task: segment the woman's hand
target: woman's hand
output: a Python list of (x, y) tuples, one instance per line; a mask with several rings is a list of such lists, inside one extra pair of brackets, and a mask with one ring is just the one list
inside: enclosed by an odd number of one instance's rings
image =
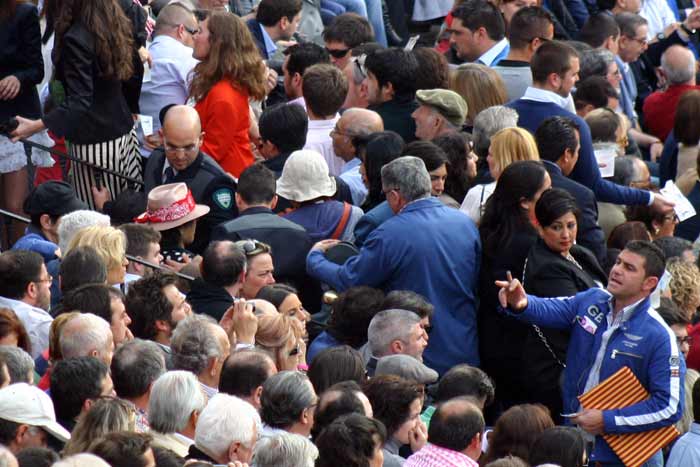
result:
[(21, 83), (17, 77), (13, 75), (10, 75), (0, 80), (0, 100), (10, 100), (15, 98), (19, 93), (21, 87)]
[(416, 423), (413, 429), (409, 433), (409, 442), (411, 450), (414, 453), (418, 451), (427, 444), (428, 432), (427, 427), (423, 421), (419, 418)]
[(26, 138), (46, 128), (42, 120), (33, 120), (27, 119), (16, 115), (16, 120), (18, 121), (18, 125), (16, 129), (10, 135), (13, 142), (17, 142), (21, 139)]

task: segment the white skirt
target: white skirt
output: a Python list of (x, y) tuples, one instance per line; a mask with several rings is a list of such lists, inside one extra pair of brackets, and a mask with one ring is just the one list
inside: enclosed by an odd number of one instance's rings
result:
[[(14, 143), (7, 137), (0, 135), (0, 174), (15, 172), (23, 168), (27, 165), (27, 153), (25, 149), (25, 145), (21, 142)], [(34, 148), (30, 148), (32, 164), (37, 167), (51, 167), (55, 164), (48, 152)], [(47, 131), (43, 131), (33, 135), (27, 139), (48, 147), (53, 147), (55, 143), (48, 135)]]

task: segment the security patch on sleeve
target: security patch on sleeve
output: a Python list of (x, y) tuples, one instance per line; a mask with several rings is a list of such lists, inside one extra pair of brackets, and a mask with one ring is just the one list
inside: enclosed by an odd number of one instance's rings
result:
[(220, 208), (226, 210), (230, 209), (232, 207), (233, 199), (233, 193), (231, 189), (225, 188), (220, 188), (213, 193), (212, 197), (215, 204)]

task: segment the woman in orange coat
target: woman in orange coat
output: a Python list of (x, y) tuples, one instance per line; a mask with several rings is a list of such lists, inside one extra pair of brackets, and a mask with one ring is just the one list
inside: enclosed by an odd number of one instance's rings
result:
[(248, 98), (259, 100), (265, 96), (266, 69), (251, 35), (245, 24), (235, 15), (222, 11), (213, 11), (208, 18), (200, 23), (200, 30), (194, 37), (194, 46), (193, 57), (201, 61), (196, 66), (190, 88), (190, 96), (196, 103), (195, 108), (198, 112), (201, 120), (204, 139), (201, 150), (215, 159), (225, 171), (236, 177), (240, 176), (241, 172), (254, 161), (249, 138), (250, 117)]

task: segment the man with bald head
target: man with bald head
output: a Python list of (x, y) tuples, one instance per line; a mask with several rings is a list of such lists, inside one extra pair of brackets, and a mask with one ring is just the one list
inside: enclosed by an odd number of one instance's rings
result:
[(428, 434), (428, 443), (406, 460), (404, 467), (414, 467), (428, 465), (438, 465), (430, 460), (441, 459), (440, 465), (444, 467), (451, 467), (478, 466), (478, 460), (481, 455), (482, 437), (485, 425), (484, 419), (480, 409), (471, 401), (467, 398), (456, 398), (440, 404), (431, 419)]
[(188, 76), (198, 61), (192, 57), (194, 35), (200, 30), (195, 14), (182, 3), (171, 3), (160, 10), (153, 33), (153, 40), (148, 49), (153, 61), (150, 80), (143, 82), (139, 103), (142, 114), (152, 117), (153, 135), (145, 135), (143, 142), (144, 152), (150, 152), (160, 144), (159, 137), (160, 121), (158, 117), (162, 108), (168, 105), (186, 102), (189, 96), (188, 85)]
[(357, 153), (357, 144), (362, 138), (367, 138), (370, 134), (383, 131), (384, 125), (381, 116), (376, 112), (362, 108), (350, 108), (345, 111), (337, 122), (331, 136), (334, 150), (336, 155), (345, 161), (340, 178), (349, 185), (354, 205), (360, 206), (367, 195), (367, 189), (362, 180), (359, 170), (361, 163)]
[(163, 118), (163, 125), (159, 132), (163, 145), (154, 150), (149, 157), (144, 174), (145, 193), (162, 184), (184, 182), (189, 187), (196, 203), (210, 206), (210, 212), (198, 221), (195, 242), (188, 248), (199, 254), (208, 244), (211, 230), (214, 226), (236, 217), (238, 213), (235, 201), (236, 181), (222, 169), (215, 160), (200, 150), (204, 135), (201, 129), (201, 122), (195, 108), (183, 105), (176, 105), (167, 109)]
[(661, 57), (661, 74), (668, 84), (668, 88), (664, 91), (655, 91), (646, 98), (643, 107), (644, 121), (649, 133), (664, 141), (673, 128), (674, 124), (676, 109), (681, 96), (688, 91), (700, 89), (696, 84), (696, 61), (693, 53), (686, 47), (679, 45), (674, 45), (667, 49)]

